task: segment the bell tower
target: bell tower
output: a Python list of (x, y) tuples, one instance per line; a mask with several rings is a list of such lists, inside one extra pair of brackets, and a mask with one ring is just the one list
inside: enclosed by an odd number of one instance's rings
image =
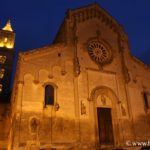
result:
[(15, 36), (15, 32), (13, 30), (11, 26), (11, 24), (10, 19), (2, 29), (0, 29), (0, 103), (3, 102), (9, 102), (10, 98), (10, 94), (11, 92), (10, 87), (12, 72), (13, 63), (14, 51)]

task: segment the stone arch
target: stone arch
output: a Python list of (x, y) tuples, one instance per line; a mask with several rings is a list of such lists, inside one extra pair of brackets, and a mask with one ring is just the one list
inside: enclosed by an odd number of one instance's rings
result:
[(115, 99), (117, 104), (118, 103), (119, 105), (120, 101), (118, 97), (114, 91), (110, 88), (105, 86), (98, 86), (94, 88), (91, 92), (90, 97), (90, 101), (95, 101), (99, 95), (100, 94), (104, 94), (108, 96), (116, 98)]
[(52, 82), (45, 82), (43, 85), (44, 88), (46, 85), (51, 85), (56, 89), (59, 87), (54, 83)]
[[(119, 130), (120, 130), (119, 123), (118, 113), (119, 111), (119, 106), (120, 102), (118, 97), (114, 91), (110, 88), (106, 86), (99, 86), (95, 87), (91, 92), (90, 97), (90, 102), (92, 103), (93, 111), (94, 119), (95, 125), (93, 125), (97, 128), (95, 128), (95, 132), (96, 142), (99, 143), (99, 136), (98, 132), (99, 134), (98, 127), (99, 127), (98, 122), (98, 116), (97, 112), (99, 108), (109, 108), (111, 111), (112, 126), (113, 132), (114, 144), (116, 147), (119, 140), (120, 142), (120, 137), (121, 137), (119, 133), (120, 133)], [(103, 95), (107, 97), (106, 100), (107, 102), (108, 98), (107, 100), (108, 97), (111, 102), (111, 105), (108, 105), (106, 101), (106, 104), (100, 105), (99, 106), (98, 100), (102, 100), (97, 98), (101, 95)]]
[(39, 130), (40, 120), (37, 116), (31, 116), (29, 119), (29, 129), (31, 134), (34, 134), (32, 133), (37, 134), (38, 130)]
[(28, 73), (24, 75), (24, 83), (32, 83), (34, 79), (34, 76), (32, 74)]
[(23, 92), (23, 101), (35, 101), (36, 100), (35, 96), (36, 94), (35, 95), (36, 92), (34, 87), (35, 87), (34, 83), (33, 85), (34, 77), (32, 74), (28, 73), (24, 75), (24, 79)]
[(45, 104), (45, 90), (46, 86), (50, 85), (51, 86), (54, 88), (54, 105), (57, 104), (57, 91), (58, 87), (55, 83), (51, 82), (46, 82), (42, 85), (43, 87), (43, 101)]

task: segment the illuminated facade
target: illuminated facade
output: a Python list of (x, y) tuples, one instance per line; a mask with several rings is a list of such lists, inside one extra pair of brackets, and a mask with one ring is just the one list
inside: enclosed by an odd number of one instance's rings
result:
[(139, 150), (139, 147), (130, 147), (131, 142), (126, 141), (145, 141), (150, 139), (150, 119), (149, 115), (150, 111), (150, 68), (133, 56), (131, 54), (128, 44), (128, 38), (122, 27), (106, 12), (98, 5), (94, 4), (83, 8), (68, 11), (63, 23), (52, 45), (20, 53), (15, 78), (11, 102), (11, 126), (8, 139), (8, 150), (95, 150), (104, 149), (110, 150), (118, 148), (123, 148), (127, 150)]

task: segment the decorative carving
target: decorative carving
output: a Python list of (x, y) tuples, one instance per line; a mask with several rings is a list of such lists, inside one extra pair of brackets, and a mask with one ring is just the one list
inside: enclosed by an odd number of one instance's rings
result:
[(33, 133), (37, 131), (38, 124), (36, 119), (34, 118), (33, 118), (30, 123), (31, 127), (31, 132), (33, 132)]
[(58, 111), (60, 107), (58, 103), (57, 102), (54, 106), (55, 111)]
[(76, 24), (74, 24), (73, 33), (74, 31), (73, 42), (75, 47), (74, 52), (74, 72), (75, 76), (79, 76), (80, 72), (80, 66), (77, 52), (77, 48), (78, 38), (76, 35), (77, 29)]
[(33, 116), (30, 120), (29, 124), (30, 130), (31, 133), (36, 134), (38, 131), (39, 127), (39, 123), (40, 123), (38, 118), (34, 117)]
[(128, 83), (130, 82), (130, 75), (128, 70), (126, 66), (124, 68), (124, 72), (125, 82)]
[(101, 101), (103, 105), (106, 105), (106, 99), (104, 95), (101, 95)]
[(76, 76), (78, 76), (80, 73), (80, 67), (78, 57), (75, 57), (74, 62), (75, 75)]
[(116, 100), (119, 105), (120, 102), (116, 94), (111, 88), (104, 86), (99, 86), (95, 88), (94, 88), (91, 93), (90, 96), (89, 101), (93, 101), (97, 99), (97, 98), (100, 94), (103, 95), (107, 95), (105, 96), (110, 97), (109, 94), (113, 95), (116, 99)]
[(125, 49), (125, 35), (121, 34), (120, 35), (119, 41), (120, 39), (119, 44), (120, 46), (119, 51), (121, 52), (122, 62), (122, 70), (124, 78), (125, 83), (129, 83), (130, 81), (130, 75), (127, 67), (126, 66), (125, 60), (123, 52)]
[(122, 32), (123, 35), (124, 33), (124, 32), (121, 26), (118, 24), (116, 22), (113, 18), (108, 15), (101, 9), (100, 8), (98, 4), (93, 4), (95, 5), (92, 5), (86, 9), (74, 11), (70, 11), (69, 14), (70, 12), (69, 17), (70, 15), (69, 19), (72, 20), (73, 20), (78, 23), (85, 22), (87, 20), (91, 19), (96, 18), (100, 20), (107, 26), (112, 30), (115, 32)]
[(93, 40), (88, 43), (88, 48), (87, 46), (89, 54), (92, 60), (94, 61), (99, 65), (103, 65), (111, 62), (112, 58), (112, 54), (111, 50), (105, 47), (100, 41), (95, 39), (96, 40)]
[(81, 101), (81, 115), (86, 115), (86, 107), (84, 101)]

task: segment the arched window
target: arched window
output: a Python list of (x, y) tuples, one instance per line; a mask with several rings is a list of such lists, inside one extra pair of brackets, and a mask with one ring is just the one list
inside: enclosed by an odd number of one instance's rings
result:
[(45, 88), (45, 105), (54, 105), (54, 87), (51, 85), (46, 85)]

